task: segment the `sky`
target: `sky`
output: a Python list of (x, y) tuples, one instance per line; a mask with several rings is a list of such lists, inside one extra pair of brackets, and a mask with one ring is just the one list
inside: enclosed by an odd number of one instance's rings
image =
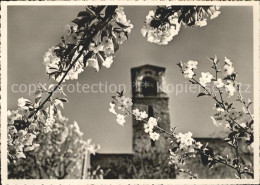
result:
[[(253, 92), (253, 12), (251, 7), (221, 7), (221, 13), (219, 17), (213, 20), (209, 20), (207, 26), (199, 28), (188, 28), (182, 27), (178, 35), (166, 46), (161, 46), (147, 42), (140, 32), (145, 20), (146, 13), (156, 7), (136, 6), (125, 6), (125, 12), (128, 18), (134, 26), (128, 41), (123, 44), (115, 55), (114, 62), (110, 69), (102, 68), (99, 73), (89, 68), (79, 75), (79, 80), (67, 81), (64, 84), (93, 84), (104, 83), (108, 88), (112, 84), (126, 84), (125, 94), (131, 97), (130, 68), (148, 64), (166, 67), (166, 83), (174, 87), (178, 84), (183, 84), (185, 89), (188, 85), (187, 80), (182, 75), (176, 64), (180, 61), (198, 60), (198, 73), (210, 71), (210, 62), (207, 58), (216, 56), (223, 61), (225, 56), (231, 59), (238, 74), (238, 80), (244, 84), (249, 84), (248, 92)], [(42, 63), (44, 53), (52, 46), (56, 45), (63, 33), (64, 26), (74, 19), (79, 11), (85, 10), (83, 6), (8, 6), (8, 109), (17, 109), (17, 98), (22, 97), (32, 100), (35, 98), (27, 92), (13, 92), (12, 88), (14, 84), (25, 84), (28, 88), (29, 84), (45, 83), (50, 84), (56, 82), (49, 79), (45, 72), (45, 68)], [(86, 93), (67, 93), (69, 101), (62, 112), (72, 122), (77, 121), (83, 133), (85, 139), (92, 138), (93, 142), (101, 145), (100, 153), (132, 153), (132, 119), (129, 117), (124, 127), (116, 123), (115, 118), (108, 110), (112, 92)], [(170, 91), (168, 94), (171, 126), (177, 126), (177, 132), (186, 132), (191, 131), (195, 137), (218, 137), (221, 129), (213, 126), (210, 116), (214, 113), (213, 108), (214, 103), (211, 98), (197, 97), (196, 93)], [(252, 93), (245, 93), (245, 98), (254, 99)]]

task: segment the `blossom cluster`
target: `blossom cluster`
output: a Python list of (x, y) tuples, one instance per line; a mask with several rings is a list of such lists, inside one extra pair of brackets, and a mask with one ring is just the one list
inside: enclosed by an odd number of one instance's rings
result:
[(126, 121), (126, 119), (125, 119), (129, 114), (129, 110), (127, 108), (131, 107), (133, 105), (132, 100), (132, 99), (124, 96), (118, 95), (120, 96), (114, 96), (112, 102), (110, 102), (110, 106), (109, 111), (114, 114), (116, 115), (116, 120), (119, 125), (124, 126), (124, 124)]
[(63, 163), (67, 164), (68, 163), (72, 163), (70, 171), (74, 170), (77, 166), (72, 165), (78, 162), (83, 157), (86, 152), (93, 154), (95, 154), (98, 149), (99, 151), (100, 146), (91, 143), (91, 139), (86, 140), (88, 141), (83, 140), (83, 134), (80, 129), (78, 124), (75, 120), (73, 123), (69, 123), (67, 118), (62, 115), (59, 110), (55, 118), (55, 122), (52, 127), (51, 131), (47, 134), (43, 134), (39, 135), (41, 147), (35, 151), (37, 154), (38, 160), (42, 161), (42, 165), (46, 160), (53, 160), (56, 164)]
[[(198, 62), (196, 61), (191, 60), (187, 62), (183, 63), (184, 62), (179, 62), (178, 65), (180, 67), (183, 74), (185, 78), (191, 79), (192, 83), (197, 83), (203, 87), (207, 87), (211, 82), (213, 82), (213, 86), (217, 88), (219, 90), (224, 91), (224, 90), (228, 93), (228, 97), (234, 96), (234, 94), (236, 91), (236, 83), (235, 83), (233, 78), (236, 77), (236, 73), (234, 70), (233, 64), (232, 64), (231, 60), (226, 57), (225, 56), (224, 62), (224, 66), (216, 72), (222, 72), (223, 76), (223, 79), (218, 76), (217, 80), (210, 72), (201, 72), (201, 76), (198, 81), (199, 82), (194, 81), (195, 71), (195, 69), (197, 69)], [(218, 61), (217, 57), (213, 58), (215, 59), (212, 59), (213, 64), (213, 68), (217, 65)], [(225, 84), (223, 80), (227, 82)]]
[[(209, 58), (212, 63), (212, 69), (214, 69), (215, 76), (208, 72), (202, 72), (201, 77), (197, 80), (193, 77), (196, 75), (194, 69), (197, 69), (197, 62), (193, 61), (189, 61), (185, 63), (180, 62), (178, 65), (183, 73), (185, 78), (189, 78), (191, 83), (200, 85), (203, 88), (204, 92), (200, 92), (198, 96), (211, 96), (216, 102), (213, 108), (217, 112), (212, 116), (210, 117), (213, 123), (216, 127), (223, 126), (230, 132), (229, 137), (225, 140), (233, 146), (236, 147), (234, 141), (238, 138), (243, 138), (250, 147), (253, 141), (253, 129), (253, 116), (250, 111), (248, 107), (252, 104), (251, 100), (246, 101), (244, 100), (240, 91), (240, 83), (236, 82), (237, 73), (236, 73), (232, 62), (229, 58), (225, 57), (223, 66), (218, 68), (219, 60), (216, 56), (213, 58)], [(238, 95), (236, 101), (241, 102), (243, 105), (242, 109), (238, 110), (234, 103), (229, 103), (225, 98), (233, 97), (237, 93)], [(217, 94), (211, 92), (207, 87), (208, 85), (212, 85), (212, 87), (216, 89)]]
[(26, 151), (31, 151), (38, 147), (40, 145), (35, 142), (34, 142), (39, 132), (44, 132), (50, 130), (48, 128), (51, 123), (50, 124), (50, 119), (45, 121), (41, 119), (43, 115), (42, 116), (39, 112), (38, 117), (39, 119), (32, 122), (28, 121), (27, 119), (30, 113), (30, 111), (33, 107), (33, 104), (27, 99), (23, 98), (19, 98), (18, 101), (18, 109), (16, 110), (8, 110), (7, 114), (8, 118), (7, 117), (8, 123), (8, 136), (7, 134), (8, 140), (7, 139), (8, 147), (8, 155), (11, 159), (15, 160), (21, 158), (26, 158), (25, 154), (23, 153)]
[(198, 62), (196, 61), (191, 60), (183, 64), (181, 61), (180, 64), (179, 64), (181, 68), (183, 71), (184, 76), (185, 78), (189, 78), (189, 79), (193, 78), (194, 74), (194, 69), (197, 69)]
[(171, 143), (173, 147), (173, 149), (170, 149), (170, 155), (169, 160), (170, 158), (169, 164), (172, 165), (184, 165), (185, 163), (185, 158), (190, 157), (195, 157), (195, 154), (196, 156), (198, 150), (201, 150), (203, 145), (199, 142), (197, 142), (192, 138), (192, 134), (193, 133), (189, 132), (184, 134), (182, 133), (174, 134), (174, 139), (171, 140)]
[(195, 26), (197, 26), (202, 27), (207, 25), (207, 17), (211, 18), (209, 19), (214, 19), (218, 17), (219, 16), (221, 12), (219, 11), (220, 7), (221, 6), (213, 6), (209, 7), (207, 10), (202, 8), (201, 7), (200, 11), (196, 12), (194, 16), (195, 20), (196, 20), (195, 22)]
[(249, 115), (247, 114), (246, 110), (240, 111), (238, 111), (234, 109), (228, 112), (221, 108), (218, 108), (218, 111), (212, 116), (211, 117), (213, 124), (217, 127), (224, 125), (227, 128), (231, 130), (235, 130), (233, 129), (237, 127), (236, 126), (234, 123), (234, 122), (239, 125), (239, 127), (245, 128), (249, 126), (250, 120), (251, 120)]
[[(37, 167), (41, 169), (41, 175), (46, 175), (46, 178), (59, 178), (62, 174), (56, 172), (60, 170), (60, 168), (65, 168), (61, 171), (69, 175), (69, 174), (78, 173), (82, 168), (82, 161), (85, 153), (95, 154), (97, 150), (101, 147), (92, 143), (91, 139), (83, 140), (83, 134), (81, 131), (77, 122), (69, 123), (69, 119), (62, 115), (60, 109), (54, 114), (53, 119), (55, 120), (51, 127), (51, 130), (47, 133), (42, 132), (38, 134), (36, 138), (38, 147), (31, 151), (29, 156), (23, 160), (20, 159), (17, 163), (12, 163), (14, 169), (12, 171), (13, 175), (21, 172), (22, 170), (24, 174), (35, 174), (30, 170), (34, 170), (37, 172), (38, 170), (33, 169), (34, 165), (41, 165)], [(35, 156), (36, 162), (30, 161), (30, 156)], [(26, 170), (20, 169), (21, 165)], [(28, 168), (26, 167), (31, 166)], [(44, 169), (41, 168), (44, 167)]]
[(188, 6), (184, 8), (180, 8), (177, 6), (160, 6), (155, 10), (151, 10), (146, 17), (145, 24), (141, 30), (142, 37), (147, 37), (147, 41), (161, 45), (167, 45), (179, 32), (182, 24), (185, 26), (197, 26), (201, 27), (207, 25), (207, 18), (213, 19), (219, 16), (221, 12), (219, 11), (220, 7), (218, 6), (205, 7), (197, 6)]
[(120, 93), (117, 94), (119, 95), (111, 97), (114, 99), (110, 102), (110, 106), (109, 110), (112, 114), (116, 115), (116, 119), (117, 123), (123, 126), (126, 121), (126, 117), (130, 115), (133, 115), (133, 118), (138, 121), (143, 122), (144, 122), (144, 132), (149, 134), (150, 138), (155, 141), (159, 139), (159, 133), (155, 132), (154, 129), (158, 125), (158, 121), (156, 118), (152, 117), (149, 117), (148, 119), (148, 113), (147, 115), (146, 111), (141, 111), (138, 109), (137, 108), (132, 111), (130, 109), (133, 104), (132, 101), (132, 99), (124, 96), (122, 92)]
[[(44, 60), (43, 64), (45, 65), (46, 70), (46, 74), (47, 74), (53, 79), (59, 82), (65, 74), (65, 72), (69, 69), (69, 65), (67, 65), (68, 61), (64, 62), (61, 62), (61, 56), (58, 56), (57, 52), (56, 54), (56, 51), (61, 49), (61, 47), (59, 46), (54, 47), (54, 46), (50, 48), (49, 49), (44, 55)], [(64, 80), (71, 80), (78, 79), (78, 75), (84, 71), (83, 66), (84, 68), (83, 60), (83, 56), (79, 58), (77, 63), (70, 69)], [(73, 59), (77, 56), (78, 52), (75, 52), (74, 58)]]
[(177, 13), (173, 14), (173, 15), (168, 17), (168, 21), (161, 24), (157, 27), (154, 27), (152, 23), (153, 23), (153, 20), (158, 19), (158, 18), (154, 11), (151, 10), (146, 17), (146, 19), (145, 24), (141, 30), (142, 35), (143, 37), (147, 37), (147, 41), (161, 45), (166, 45), (172, 40), (175, 35), (177, 35), (180, 29), (181, 25), (178, 21), (178, 17)]
[(156, 140), (158, 140), (160, 135), (159, 133), (155, 132), (154, 131), (154, 127), (157, 126), (158, 122), (157, 124), (157, 119), (156, 119), (152, 117), (150, 117), (147, 123), (144, 124), (144, 128), (146, 133), (149, 133), (150, 138), (155, 141)]
[[(111, 19), (107, 21), (104, 27), (104, 22), (100, 21), (99, 17), (93, 13), (90, 16), (94, 19), (84, 22), (84, 15), (94, 11), (87, 7), (90, 11), (83, 12), (78, 15), (80, 19), (75, 19), (73, 22), (78, 25), (71, 26), (66, 24), (64, 31), (64, 34), (62, 38), (62, 43), (56, 46), (51, 47), (45, 54), (43, 63), (46, 69), (46, 73), (52, 78), (59, 82), (65, 75), (64, 81), (78, 79), (79, 74), (83, 72), (86, 66), (93, 67), (96, 71), (100, 70), (101, 66), (108, 68), (112, 65), (115, 53), (118, 49), (120, 44), (126, 41), (130, 33), (133, 26), (127, 18), (122, 7), (119, 7), (115, 9)], [(85, 35), (96, 33), (92, 35), (93, 39), (91, 37)]]

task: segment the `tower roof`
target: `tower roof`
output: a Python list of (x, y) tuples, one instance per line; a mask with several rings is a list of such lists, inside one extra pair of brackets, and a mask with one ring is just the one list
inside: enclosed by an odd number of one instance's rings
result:
[(138, 67), (131, 68), (131, 71), (135, 71), (143, 69), (152, 69), (156, 71), (161, 71), (165, 72), (166, 69), (167, 68), (158, 66), (147, 64), (143, 65), (142, 65)]

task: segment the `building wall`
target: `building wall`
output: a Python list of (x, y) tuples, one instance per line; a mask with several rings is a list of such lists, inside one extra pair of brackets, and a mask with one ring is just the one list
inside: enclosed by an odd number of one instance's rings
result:
[[(137, 99), (133, 99), (133, 110), (137, 108), (143, 111), (149, 112), (149, 105), (153, 110), (153, 117), (157, 118), (161, 118), (158, 121), (158, 126), (166, 130), (169, 130), (170, 128), (169, 110), (168, 105), (168, 98), (135, 98)], [(148, 151), (151, 146), (152, 148), (152, 142), (148, 134), (144, 132), (144, 123), (133, 119), (133, 147), (134, 151), (140, 151), (142, 148)], [(155, 142), (155, 147), (160, 151), (164, 152), (168, 150), (167, 146), (168, 140), (167, 142), (167, 137), (165, 134), (161, 134), (159, 139), (160, 140)], [(156, 131), (159, 132), (159, 130)]]
[[(192, 173), (197, 175), (199, 179), (236, 179), (235, 175), (236, 171), (224, 165), (220, 164), (218, 164), (211, 169), (205, 164), (203, 164), (203, 161), (200, 155), (195, 158), (191, 158), (188, 160), (186, 160), (185, 165), (182, 167), (185, 169), (191, 170)], [(225, 143), (223, 139), (219, 138), (196, 138), (195, 140), (200, 142), (204, 144), (208, 143), (208, 147), (213, 150), (213, 152), (214, 156), (219, 155), (226, 157), (227, 155), (231, 159), (235, 157), (234, 155), (235, 153), (233, 149), (226, 143)], [(240, 153), (242, 158), (243, 158), (245, 164), (250, 165), (254, 164), (253, 163), (253, 155), (252, 151), (247, 148), (243, 145), (241, 143), (239, 153)], [(178, 173), (176, 177), (178, 179), (186, 179), (190, 177), (186, 174), (182, 173)], [(251, 178), (248, 175), (247, 178)]]

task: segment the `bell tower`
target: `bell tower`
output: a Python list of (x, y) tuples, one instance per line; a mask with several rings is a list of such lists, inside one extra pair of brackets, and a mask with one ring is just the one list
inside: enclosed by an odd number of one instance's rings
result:
[[(168, 98), (167, 94), (163, 91), (165, 83), (164, 80), (165, 68), (151, 65), (144, 65), (139, 67), (133, 68), (131, 70), (132, 92), (133, 110), (137, 108), (142, 111), (146, 111), (149, 117), (160, 118), (157, 125), (166, 130), (170, 130), (170, 122), (169, 115)], [(151, 140), (148, 134), (144, 132), (144, 123), (140, 121), (133, 119), (133, 150), (136, 151), (148, 150), (154, 147), (159, 151), (163, 152), (169, 149), (167, 145), (167, 135), (161, 133), (159, 140), (155, 141)]]

